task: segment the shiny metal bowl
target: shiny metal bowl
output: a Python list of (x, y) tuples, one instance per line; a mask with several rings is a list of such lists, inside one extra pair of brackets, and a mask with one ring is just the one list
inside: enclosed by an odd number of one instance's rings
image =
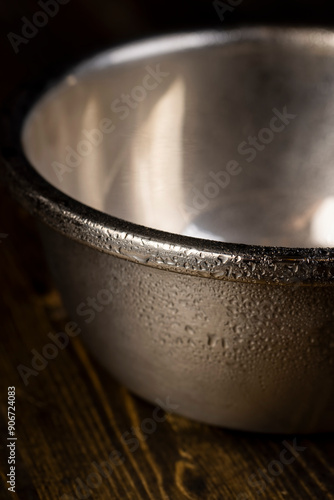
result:
[(166, 401), (182, 415), (231, 428), (269, 432), (305, 432), (334, 430), (334, 127), (334, 35), (331, 31), (309, 29), (247, 28), (228, 31), (213, 31), (167, 36), (110, 50), (80, 64), (45, 90), (26, 91), (14, 105), (11, 134), (4, 151), (10, 184), (25, 206), (37, 216), (47, 254), (66, 306), (96, 358), (121, 382), (148, 401)]

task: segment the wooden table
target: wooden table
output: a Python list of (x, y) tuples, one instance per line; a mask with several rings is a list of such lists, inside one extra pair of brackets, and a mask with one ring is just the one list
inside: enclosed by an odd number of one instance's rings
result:
[[(95, 499), (171, 500), (334, 499), (334, 435), (321, 435), (304, 437), (261, 435), (214, 428), (173, 415), (163, 418), (159, 411), (159, 422), (152, 422), (154, 407), (133, 396), (108, 375), (91, 357), (78, 335), (41, 371), (28, 377), (28, 385), (24, 384), (17, 370), (18, 365), (30, 366), (33, 348), (39, 353), (48, 340), (48, 332), (62, 332), (68, 319), (47, 268), (39, 239), (32, 220), (0, 186), (0, 275), (1, 279), (0, 330), (1, 472), (0, 498), (21, 500), (86, 498)], [(18, 0), (5, 3), (0, 11), (2, 26), (2, 63), (6, 78), (1, 78), (0, 100), (20, 81), (27, 77), (46, 74), (51, 61), (60, 62), (129, 38), (172, 30), (182, 30), (207, 25), (227, 26), (229, 22), (271, 21), (330, 22), (330, 14), (323, 11), (326, 3), (332, 8), (331, 2), (320, 0), (315, 8), (312, 0), (291, 1), (288, 8), (278, 0), (271, 2), (244, 0), (221, 25), (211, 1), (167, 2), (128, 0), (109, 2), (102, 0), (72, 0), (28, 43), (20, 46), (19, 54), (15, 54), (6, 37), (7, 32), (21, 33), (23, 16), (32, 18), (38, 7), (34, 1)], [(7, 386), (16, 386), (16, 493), (9, 493), (5, 484), (8, 471)], [(285, 450), (294, 444), (300, 449), (295, 456)], [(115, 465), (117, 457), (122, 459), (120, 465)]]
[[(52, 282), (33, 220), (0, 188), (0, 265), (1, 287), (0, 315), (1, 321), (0, 377), (1, 411), (1, 475), (4, 483), (9, 466), (7, 462), (7, 386), (16, 386), (16, 493), (8, 492), (5, 485), (1, 491), (0, 499), (36, 500), (85, 498), (100, 499), (166, 500), (295, 499), (334, 499), (334, 435), (296, 436), (262, 435), (219, 429), (188, 420), (173, 414), (166, 417), (160, 410), (157, 423), (153, 418), (154, 407), (131, 394), (114, 380), (91, 358), (79, 336), (72, 339), (44, 369), (29, 376), (25, 385), (16, 367), (21, 364), (31, 368), (32, 348), (39, 352), (48, 341), (48, 332), (62, 332), (68, 319), (59, 295)], [(290, 452), (294, 444), (298, 451)]]

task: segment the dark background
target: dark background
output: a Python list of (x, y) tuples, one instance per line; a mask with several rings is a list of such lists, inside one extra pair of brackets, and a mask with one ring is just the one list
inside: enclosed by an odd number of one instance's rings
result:
[[(75, 338), (59, 356), (25, 388), (15, 367), (21, 363), (29, 366), (31, 348), (39, 350), (45, 344), (47, 332), (63, 331), (68, 318), (48, 271), (33, 220), (8, 194), (0, 184), (0, 232), (8, 236), (0, 241), (0, 449), (0, 493), (0, 499), (41, 500), (58, 499), (66, 494), (77, 499), (76, 480), (84, 480), (94, 471), (92, 462), (104, 462), (112, 449), (123, 450), (127, 461), (88, 498), (96, 500), (255, 500), (259, 498), (271, 500), (334, 500), (333, 483), (334, 458), (333, 435), (298, 436), (298, 445), (306, 447), (305, 452), (279, 476), (264, 480), (264, 489), (260, 497), (249, 479), (260, 470), (267, 470), (268, 464), (279, 456), (284, 438), (292, 442), (293, 437), (260, 435), (215, 428), (172, 415), (157, 430), (135, 453), (129, 454), (122, 447), (120, 435), (151, 416), (153, 407), (132, 395), (115, 381), (92, 359), (79, 338)], [(276, 24), (329, 26), (333, 24), (333, 1), (296, 0), (292, 1), (244, 0), (221, 21), (210, 0), (171, 1), (151, 0), (69, 0), (27, 44), (21, 44), (16, 55), (7, 36), (9, 32), (21, 35), (24, 15), (29, 21), (41, 8), (35, 0), (2, 0), (0, 6), (1, 57), (0, 102), (29, 80), (48, 78), (54, 71), (103, 48), (150, 35), (212, 27), (221, 29), (244, 24)], [(15, 385), (16, 389), (17, 437), (17, 494), (7, 493), (4, 475), (8, 472), (6, 446), (7, 426), (6, 401), (7, 387)]]
[(68, 0), (67, 4), (60, 6), (59, 11), (28, 43), (20, 45), (18, 54), (15, 53), (7, 37), (10, 32), (21, 35), (24, 15), (29, 21), (40, 8), (36, 0), (2, 0), (0, 7), (1, 53), (2, 69), (0, 82), (2, 98), (7, 95), (14, 86), (28, 78), (44, 74), (46, 78), (50, 67), (62, 66), (67, 62), (72, 62), (102, 48), (138, 38), (173, 31), (191, 30), (206, 27), (215, 27), (223, 29), (233, 25), (263, 23), (270, 24), (325, 25), (333, 24), (334, 18), (333, 2), (329, 0), (292, 0), (288, 1), (276, 0), (243, 0), (230, 12), (226, 12), (224, 22), (221, 21), (211, 0), (168, 1), (158, 0)]

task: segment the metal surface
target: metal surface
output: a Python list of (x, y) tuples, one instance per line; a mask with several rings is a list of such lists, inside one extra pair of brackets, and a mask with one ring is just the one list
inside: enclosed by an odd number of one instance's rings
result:
[[(82, 325), (82, 332), (97, 358), (123, 383), (147, 400), (170, 397), (182, 415), (233, 428), (271, 432), (304, 432), (334, 430), (334, 258), (332, 229), (334, 190), (334, 115), (333, 111), (334, 75), (334, 37), (331, 31), (259, 28), (172, 36), (137, 44), (105, 53), (75, 68), (44, 95), (32, 109), (22, 127), (22, 105), (15, 105), (19, 116), (5, 152), (9, 180), (18, 197), (39, 219), (48, 257), (70, 315)], [(256, 136), (255, 158), (241, 145)], [(230, 171), (227, 186), (212, 180)], [(240, 167), (237, 174), (227, 166), (231, 160)], [(282, 120), (271, 126), (274, 115)], [(128, 95), (137, 97), (125, 105)], [(98, 300), (88, 306), (87, 298)], [(23, 151), (18, 145), (22, 133)]]

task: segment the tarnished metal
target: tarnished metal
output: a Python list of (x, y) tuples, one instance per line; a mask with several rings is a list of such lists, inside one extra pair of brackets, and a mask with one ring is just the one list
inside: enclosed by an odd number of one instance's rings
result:
[(164, 37), (110, 50), (75, 67), (32, 104), (37, 92), (28, 94), (11, 108), (13, 132), (4, 151), (10, 185), (25, 206), (38, 217), (50, 264), (70, 314), (80, 325), (87, 343), (104, 366), (134, 392), (151, 401), (168, 396), (179, 406), (178, 413), (210, 423), (241, 429), (270, 432), (305, 432), (333, 430), (334, 414), (334, 232), (331, 227), (334, 214), (334, 117), (332, 99), (334, 92), (334, 37), (331, 31), (303, 29), (245, 28), (223, 32), (213, 31)]

